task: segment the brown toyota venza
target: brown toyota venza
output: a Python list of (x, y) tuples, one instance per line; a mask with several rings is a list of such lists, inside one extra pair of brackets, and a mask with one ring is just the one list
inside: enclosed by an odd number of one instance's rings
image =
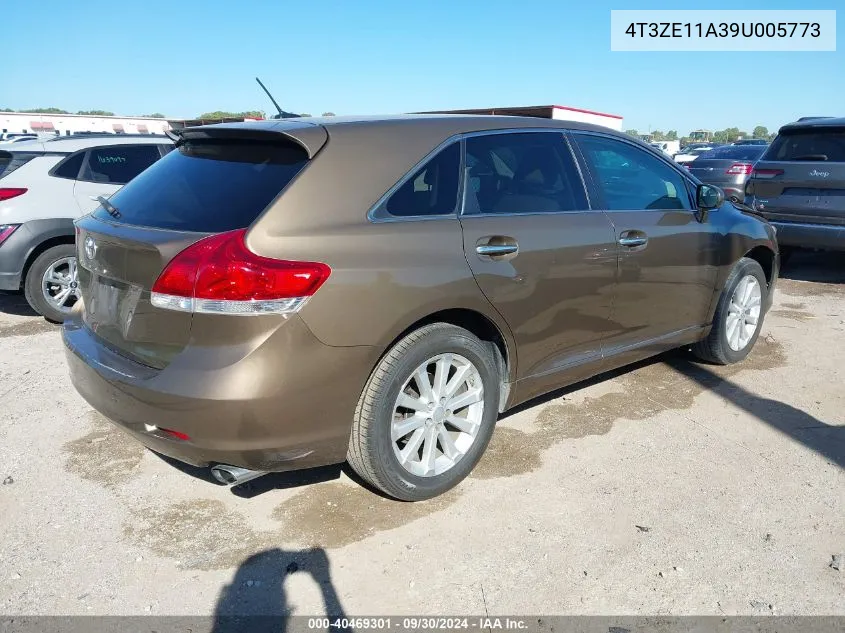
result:
[(176, 148), (76, 224), (81, 302), (62, 330), (73, 384), (92, 406), (153, 451), (198, 466), (209, 466), (220, 481), (234, 485), (264, 473), (346, 462), (370, 485), (397, 499), (420, 500), (440, 494), (463, 480), (483, 455), (500, 412), (557, 388), (676, 347), (687, 346), (709, 362), (730, 363), (742, 360), (755, 344), (776, 283), (779, 259), (773, 227), (756, 215), (725, 203), (720, 189), (703, 184), (647, 145), (605, 128), (573, 122), (497, 116), (411, 115), (373, 118), (294, 119), (188, 128), (180, 132)]

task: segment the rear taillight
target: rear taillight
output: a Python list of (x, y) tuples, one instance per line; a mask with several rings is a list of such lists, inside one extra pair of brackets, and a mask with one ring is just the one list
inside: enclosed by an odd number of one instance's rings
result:
[(4, 188), (0, 186), (0, 201), (3, 201), (17, 197), (26, 193), (28, 190), (27, 188), (9, 187)]
[(156, 307), (181, 311), (241, 315), (296, 312), (317, 290), (330, 275), (331, 269), (324, 263), (279, 260), (260, 256), (249, 251), (244, 240), (246, 228), (204, 238), (179, 253), (166, 267), (153, 286), (151, 302)]
[(785, 171), (782, 169), (775, 169), (759, 168), (755, 168), (752, 172), (752, 176), (757, 178), (766, 179), (770, 179), (782, 175)]
[(747, 175), (752, 173), (753, 168), (753, 164), (749, 163), (744, 163), (740, 162), (738, 163), (734, 163), (725, 173), (729, 175)]

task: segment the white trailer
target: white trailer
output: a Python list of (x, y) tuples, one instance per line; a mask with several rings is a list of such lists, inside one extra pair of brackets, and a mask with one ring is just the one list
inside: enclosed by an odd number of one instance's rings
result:
[(39, 135), (68, 136), (81, 133), (150, 134), (162, 135), (171, 128), (167, 119), (142, 117), (103, 116), (68, 114), (49, 114), (18, 112), (0, 112), (0, 131), (3, 135), (12, 134), (31, 133)]
[(558, 105), (544, 105), (542, 106), (527, 106), (455, 110), (428, 112), (426, 113), (453, 114), (475, 114), (524, 116), (584, 122), (601, 125), (621, 132), (623, 125), (623, 117), (619, 115), (606, 113), (574, 107)]

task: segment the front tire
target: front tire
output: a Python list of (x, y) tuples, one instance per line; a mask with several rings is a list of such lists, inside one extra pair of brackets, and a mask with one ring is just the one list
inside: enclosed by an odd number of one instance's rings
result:
[(500, 379), (492, 344), (483, 342), (467, 330), (446, 323), (435, 323), (411, 332), (392, 347), (375, 368), (363, 391), (356, 409), (347, 457), (349, 464), (367, 482), (387, 495), (404, 501), (419, 501), (439, 495), (455, 486), (468, 475), (480, 459), (490, 440), (498, 414)]
[(24, 283), (24, 292), (26, 300), (33, 309), (49, 321), (59, 323), (63, 322), (69, 315), (73, 306), (79, 298), (75, 245), (71, 244), (61, 244), (47, 249), (37, 257), (28, 270)]
[(714, 363), (724, 365), (739, 362), (749, 354), (757, 339), (761, 330), (768, 291), (768, 287), (764, 271), (758, 262), (749, 258), (742, 258), (730, 273), (718, 303), (711, 330), (708, 336), (693, 346), (692, 350), (699, 358)]

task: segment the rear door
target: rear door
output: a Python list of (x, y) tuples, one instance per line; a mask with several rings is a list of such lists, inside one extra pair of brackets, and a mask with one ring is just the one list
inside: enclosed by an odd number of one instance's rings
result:
[(248, 227), (306, 164), (309, 158), (302, 147), (289, 143), (212, 139), (185, 142), (109, 198), (111, 213), (102, 207), (78, 221), (77, 251), (80, 287), (84, 301), (83, 322), (108, 346), (118, 353), (151, 367), (164, 368), (184, 347), (190, 338), (193, 315), (189, 312), (157, 308), (151, 304), (151, 289), (165, 267), (182, 250), (208, 235)]
[(510, 325), (518, 346), (518, 377), (541, 376), (600, 358), (602, 341), (612, 329), (609, 323), (616, 264), (612, 225), (603, 213), (589, 210), (585, 188), (563, 133), (546, 131), (482, 134), (466, 138), (463, 211), (461, 217), (465, 255), (483, 293)]
[(845, 128), (820, 129), (816, 128), (792, 131), (780, 134), (757, 164), (748, 189), (748, 194), (754, 197), (753, 204), (768, 220), (779, 222), (798, 222), (845, 225)]
[(74, 186), (74, 196), (81, 215), (89, 213), (99, 206), (98, 196), (108, 198), (124, 185), (161, 158), (162, 154), (159, 144), (122, 144), (110, 146), (91, 148), (84, 156), (78, 178)]
[(612, 318), (615, 329), (606, 347), (606, 353), (612, 354), (679, 334), (705, 324), (715, 288), (718, 234), (712, 224), (700, 218), (693, 206), (691, 184), (676, 166), (638, 146), (618, 137), (589, 132), (573, 132), (587, 171), (590, 175), (599, 207), (605, 211), (615, 228), (619, 273)]

